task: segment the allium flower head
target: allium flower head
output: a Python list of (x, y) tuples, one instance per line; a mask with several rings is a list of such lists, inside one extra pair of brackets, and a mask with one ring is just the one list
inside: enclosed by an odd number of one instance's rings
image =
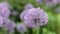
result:
[(41, 0), (36, 0), (37, 3), (43, 3), (43, 1)]
[(24, 17), (25, 20), (24, 21), (26, 25), (26, 26), (30, 27), (34, 27), (32, 28), (42, 26), (46, 24), (47, 24), (48, 20), (48, 16), (47, 15), (42, 9), (38, 8), (34, 8), (29, 10), (28, 11)]
[(25, 7), (25, 9), (20, 15), (20, 19), (24, 21), (24, 17), (28, 11), (27, 10), (34, 8), (32, 4), (28, 3)]
[(26, 26), (22, 24), (18, 24), (16, 28), (17, 30), (17, 31), (21, 32), (25, 32), (26, 30)]
[(10, 14), (10, 10), (8, 5), (9, 4), (5, 2), (1, 2), (0, 5), (0, 11), (1, 9), (0, 14), (2, 16), (8, 18)]
[(14, 22), (8, 19), (5, 19), (4, 24), (4, 25), (6, 32), (10, 34), (14, 32), (15, 24)]
[(25, 5), (25, 9), (29, 9), (34, 8), (32, 4), (31, 3), (27, 3), (29, 4)]
[[(48, 7), (56, 6), (58, 4), (58, 0), (47, 0), (47, 2), (45, 2)], [(46, 0), (45, 0), (46, 1)]]
[(4, 6), (4, 7), (8, 7), (9, 9), (10, 5), (7, 3), (9, 2), (0, 2), (0, 4)]
[(4, 26), (3, 25), (3, 18), (4, 17), (0, 16), (0, 27)]
[(24, 21), (24, 17), (28, 11), (26, 10), (25, 10), (20, 14), (20, 18), (23, 22)]
[(13, 32), (15, 27), (15, 23), (12, 21), (11, 20), (7, 26), (8, 30), (11, 32)]

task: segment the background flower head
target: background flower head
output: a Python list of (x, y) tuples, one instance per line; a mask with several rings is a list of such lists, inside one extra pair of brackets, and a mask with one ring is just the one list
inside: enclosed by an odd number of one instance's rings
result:
[(25, 32), (26, 30), (26, 26), (23, 24), (18, 24), (16, 28), (17, 30), (17, 31), (21, 32)]

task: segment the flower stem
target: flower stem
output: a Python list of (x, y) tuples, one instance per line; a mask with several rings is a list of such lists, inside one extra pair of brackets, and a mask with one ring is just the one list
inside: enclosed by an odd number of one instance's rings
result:
[(39, 34), (43, 34), (43, 27), (40, 27), (40, 29)]
[(60, 34), (60, 14), (58, 14), (57, 19), (57, 34)]
[(33, 28), (33, 34), (39, 34), (40, 29), (39, 31), (39, 29), (41, 28)]

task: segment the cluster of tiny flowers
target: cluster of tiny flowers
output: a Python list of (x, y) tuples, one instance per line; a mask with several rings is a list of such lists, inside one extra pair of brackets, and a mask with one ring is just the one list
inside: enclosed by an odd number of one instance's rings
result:
[[(1, 27), (5, 28), (6, 32), (10, 31), (9, 32), (13, 32), (14, 31), (15, 23), (12, 21), (8, 19), (10, 15), (10, 7), (8, 3), (6, 2), (1, 2), (0, 5), (0, 27)], [(8, 34), (9, 34), (10, 33), (8, 33)]]
[(7, 33), (9, 32), (9, 34), (14, 32), (15, 24), (16, 23), (8, 19), (4, 19), (4, 26)]
[(45, 3), (47, 5), (45, 6), (51, 7), (56, 6), (58, 4), (58, 0), (42, 0), (44, 1), (40, 0), (36, 0), (37, 3)]
[(58, 1), (56, 0), (52, 0), (47, 2), (46, 1), (46, 5), (49, 7), (52, 7), (57, 5), (58, 3)]
[(9, 8), (9, 4), (6, 2), (1, 2), (0, 5), (0, 25), (2, 26), (4, 22), (4, 18), (9, 18), (10, 12), (11, 11), (7, 8)]
[(24, 7), (25, 9), (20, 15), (20, 19), (23, 20), (24, 20), (24, 17), (27, 11), (28, 10), (32, 8), (34, 8), (32, 4), (28, 3), (30, 4), (28, 4)]
[(42, 0), (36, 0), (37, 3), (42, 3)]
[(1, 2), (0, 5), (0, 15), (3, 17), (9, 18), (10, 13), (9, 4), (6, 2)]
[(16, 28), (17, 30), (18, 31), (22, 33), (26, 31), (26, 26), (23, 24), (17, 24)]
[(1, 15), (0, 17), (0, 27), (4, 26), (3, 25), (3, 19)]
[(22, 17), (23, 21), (24, 21), (26, 26), (31, 27), (33, 28), (42, 26), (46, 24), (47, 24), (48, 20), (48, 16), (47, 15), (42, 9), (38, 8), (31, 8), (31, 9), (23, 11), (20, 17)]

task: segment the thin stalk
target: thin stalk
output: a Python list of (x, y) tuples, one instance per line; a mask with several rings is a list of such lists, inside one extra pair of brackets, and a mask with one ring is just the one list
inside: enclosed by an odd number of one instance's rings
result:
[(57, 17), (57, 34), (60, 34), (60, 14), (58, 14)]

